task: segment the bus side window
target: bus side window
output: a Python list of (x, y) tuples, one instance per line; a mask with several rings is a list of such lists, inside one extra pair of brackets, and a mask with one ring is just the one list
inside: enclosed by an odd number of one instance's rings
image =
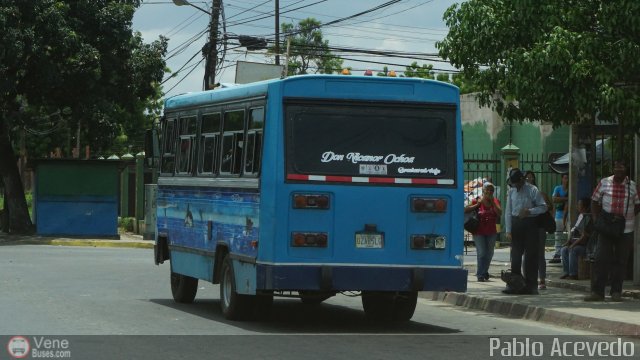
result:
[(202, 118), (200, 144), (200, 152), (198, 169), (198, 173), (203, 174), (215, 174), (218, 166), (220, 150), (220, 113), (216, 113), (212, 114), (204, 114)]
[(165, 125), (162, 137), (163, 142), (162, 147), (161, 172), (164, 173), (173, 173), (175, 165), (175, 119), (169, 119), (165, 124)]
[(243, 151), (244, 141), (244, 110), (235, 111), (225, 112), (224, 117), (222, 143), (222, 158), (220, 168), (220, 173), (236, 175), (239, 175), (242, 168)]
[(197, 125), (195, 116), (191, 116), (189, 117), (184, 117), (179, 119), (180, 130), (179, 135), (179, 143), (176, 172), (180, 174), (190, 174), (193, 169), (193, 157)]
[(264, 108), (255, 108), (250, 110), (247, 129), (246, 154), (244, 173), (248, 175), (258, 175), (260, 168), (262, 153), (262, 142), (264, 123)]

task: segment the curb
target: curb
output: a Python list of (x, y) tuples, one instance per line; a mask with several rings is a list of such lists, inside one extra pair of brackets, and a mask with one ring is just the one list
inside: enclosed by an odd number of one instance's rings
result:
[(461, 293), (449, 292), (425, 292), (421, 297), (434, 301), (439, 301), (450, 305), (462, 307), (474, 310), (479, 310), (512, 318), (516, 318), (537, 321), (579, 330), (592, 331), (615, 335), (623, 335), (627, 336), (640, 337), (640, 325), (590, 317), (553, 310), (531, 305), (520, 304), (508, 301), (484, 298)]
[(0, 246), (13, 245), (42, 245), (65, 246), (97, 247), (135, 248), (154, 249), (154, 242), (138, 242), (114, 240), (80, 240), (40, 239), (37, 240), (33, 239), (28, 240), (13, 240), (0, 242)]

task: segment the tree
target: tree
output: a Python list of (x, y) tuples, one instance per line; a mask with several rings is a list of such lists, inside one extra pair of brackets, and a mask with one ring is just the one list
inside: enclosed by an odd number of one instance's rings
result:
[(415, 60), (411, 65), (407, 66), (403, 74), (407, 77), (416, 77), (426, 79), (434, 79), (433, 65), (429, 64), (424, 64), (420, 66)]
[(494, 108), (508, 121), (538, 120), (552, 122), (556, 127), (565, 124), (592, 124), (597, 113), (601, 119), (619, 120), (622, 126), (637, 132), (640, 127), (640, 103), (638, 95), (640, 81), (640, 47), (637, 42), (640, 37), (640, 2), (633, 0), (608, 1), (602, 0), (571, 0), (563, 1), (547, 0), (531, 1), (509, 0), (472, 0), (451, 6), (443, 15), (450, 31), (444, 40), (436, 44), (441, 56), (447, 59), (478, 87), (480, 103)]
[[(282, 32), (286, 40), (280, 45), (280, 49), (287, 49), (287, 40), (290, 41), (289, 47), (288, 66), (288, 75), (294, 75), (307, 74), (308, 72), (326, 74), (339, 73), (342, 68), (342, 60), (334, 56), (329, 48), (328, 40), (323, 40), (320, 22), (313, 18), (302, 19), (296, 26), (284, 22), (281, 26)], [(274, 51), (273, 46), (270, 51)]]
[[(417, 62), (413, 62), (411, 65), (407, 66), (404, 75), (407, 77), (416, 77), (426, 79), (433, 79), (444, 82), (450, 83), (456, 85), (460, 89), (460, 93), (463, 94), (471, 93), (477, 91), (477, 87), (462, 74), (455, 74), (451, 75), (447, 73), (439, 73), (437, 74), (432, 70), (434, 65), (428, 64), (419, 65)], [(385, 71), (388, 68), (384, 67)]]
[(4, 31), (0, 45), (0, 170), (6, 192), (9, 230), (16, 233), (29, 232), (32, 228), (16, 163), (15, 142), (16, 134), (24, 129), (40, 127), (45, 123), (69, 130), (79, 130), (90, 141), (108, 142), (124, 130), (146, 121), (144, 110), (150, 99), (158, 94), (158, 83), (162, 80), (165, 64), (163, 58), (168, 43), (164, 37), (150, 44), (143, 44), (140, 34), (132, 34), (131, 23), (134, 11), (139, 4), (138, 0), (36, 0), (27, 2), (1, 2), (0, 7), (0, 24)]

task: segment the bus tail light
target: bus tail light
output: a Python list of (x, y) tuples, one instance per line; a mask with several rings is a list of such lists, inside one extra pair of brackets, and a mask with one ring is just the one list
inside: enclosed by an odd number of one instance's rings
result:
[(326, 248), (328, 243), (328, 238), (327, 233), (317, 232), (319, 233), (305, 232), (293, 232), (292, 235), (292, 243), (291, 243), (293, 247), (321, 247)]
[(411, 197), (411, 212), (446, 212), (447, 208), (447, 199), (437, 198)]
[(446, 245), (446, 239), (444, 236), (435, 234), (415, 234), (410, 236), (410, 243), (411, 249), (419, 250), (434, 249), (440, 250), (445, 249)]
[(293, 194), (293, 208), (298, 209), (330, 209), (330, 201), (328, 195), (320, 194)]

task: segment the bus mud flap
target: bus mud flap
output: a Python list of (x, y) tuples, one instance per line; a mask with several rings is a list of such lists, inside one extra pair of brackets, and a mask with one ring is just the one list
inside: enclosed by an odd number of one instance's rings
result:
[(415, 291), (419, 291), (423, 290), (424, 286), (424, 269), (417, 268), (413, 268), (412, 270), (411, 285), (411, 290)]
[(331, 290), (333, 286), (332, 275), (332, 268), (328, 266), (322, 266), (321, 269), (321, 273), (320, 286), (321, 290)]

